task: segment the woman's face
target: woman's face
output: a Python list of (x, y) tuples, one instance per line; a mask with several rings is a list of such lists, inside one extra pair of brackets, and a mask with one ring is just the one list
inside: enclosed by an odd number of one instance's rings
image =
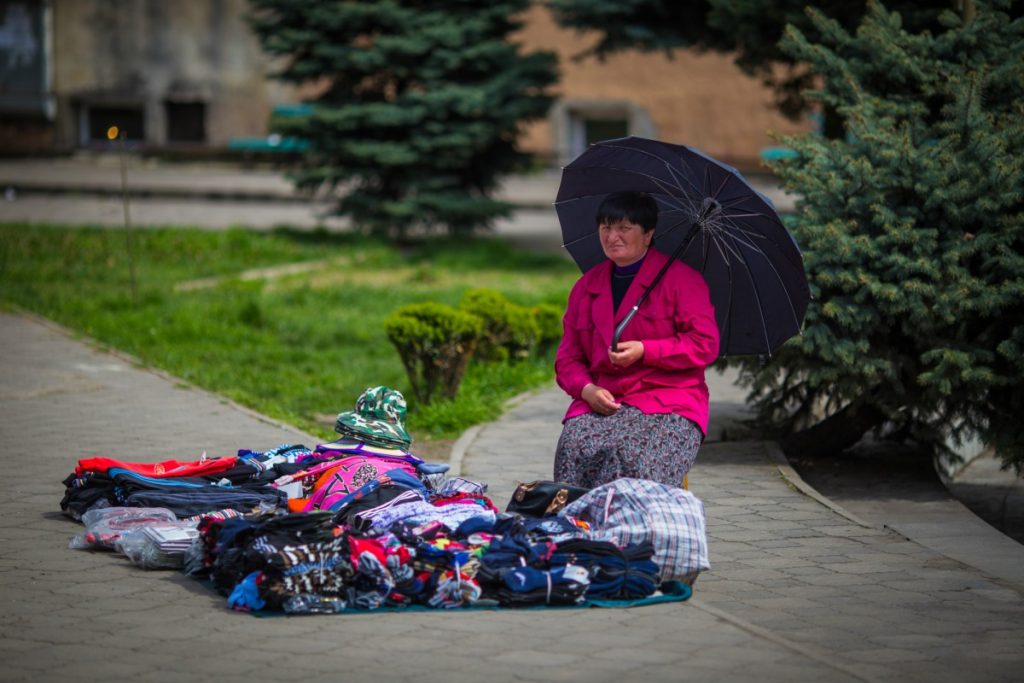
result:
[(618, 266), (623, 267), (636, 262), (644, 255), (653, 237), (653, 230), (645, 233), (640, 225), (631, 222), (627, 219), (623, 219), (617, 222), (602, 224), (599, 228), (600, 241), (605, 255)]

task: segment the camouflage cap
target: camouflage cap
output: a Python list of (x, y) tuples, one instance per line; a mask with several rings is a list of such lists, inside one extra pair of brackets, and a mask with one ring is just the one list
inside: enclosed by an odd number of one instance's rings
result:
[(334, 430), (340, 433), (353, 435), (369, 442), (387, 446), (407, 447), (413, 441), (405, 428), (406, 402), (401, 392), (385, 386), (379, 386), (366, 389), (356, 402), (355, 410), (339, 413)]

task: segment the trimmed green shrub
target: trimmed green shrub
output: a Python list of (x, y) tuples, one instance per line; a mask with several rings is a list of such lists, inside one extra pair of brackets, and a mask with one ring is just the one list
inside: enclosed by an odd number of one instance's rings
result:
[(466, 367), (476, 348), (482, 332), (482, 322), (478, 317), (444, 304), (432, 303), (420, 303), (401, 307), (385, 320), (384, 327), (388, 338), (397, 349), (408, 375), (415, 397), (424, 404), (428, 403), (437, 395), (454, 400)]
[(485, 360), (506, 360), (512, 358), (522, 358), (528, 356), (537, 345), (540, 331), (530, 309), (511, 302), (498, 291), (482, 288), (469, 290), (464, 294), (460, 307), (464, 311), (479, 318), (483, 325), (483, 333), (477, 355)]
[(557, 345), (560, 341), (563, 333), (562, 320), (562, 311), (559, 307), (552, 304), (539, 304), (534, 306), (531, 312), (538, 330), (538, 350), (542, 353)]

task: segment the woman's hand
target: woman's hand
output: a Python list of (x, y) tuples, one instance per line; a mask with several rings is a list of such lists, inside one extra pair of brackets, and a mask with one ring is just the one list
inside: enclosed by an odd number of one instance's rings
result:
[(590, 406), (593, 411), (602, 415), (613, 415), (622, 405), (615, 401), (614, 397), (609, 391), (598, 386), (592, 383), (588, 383), (582, 390), (582, 397)]
[(641, 360), (644, 355), (644, 346), (642, 341), (630, 341), (618, 342), (618, 352), (609, 349), (609, 358), (611, 363), (616, 366), (625, 368)]

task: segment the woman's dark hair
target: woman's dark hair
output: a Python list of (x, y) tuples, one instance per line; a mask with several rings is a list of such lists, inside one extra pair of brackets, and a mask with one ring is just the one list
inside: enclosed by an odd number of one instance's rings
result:
[(596, 219), (598, 226), (617, 223), (624, 219), (641, 226), (644, 232), (649, 232), (656, 227), (659, 213), (657, 203), (654, 198), (644, 192), (627, 191), (608, 195), (602, 202), (597, 210)]

